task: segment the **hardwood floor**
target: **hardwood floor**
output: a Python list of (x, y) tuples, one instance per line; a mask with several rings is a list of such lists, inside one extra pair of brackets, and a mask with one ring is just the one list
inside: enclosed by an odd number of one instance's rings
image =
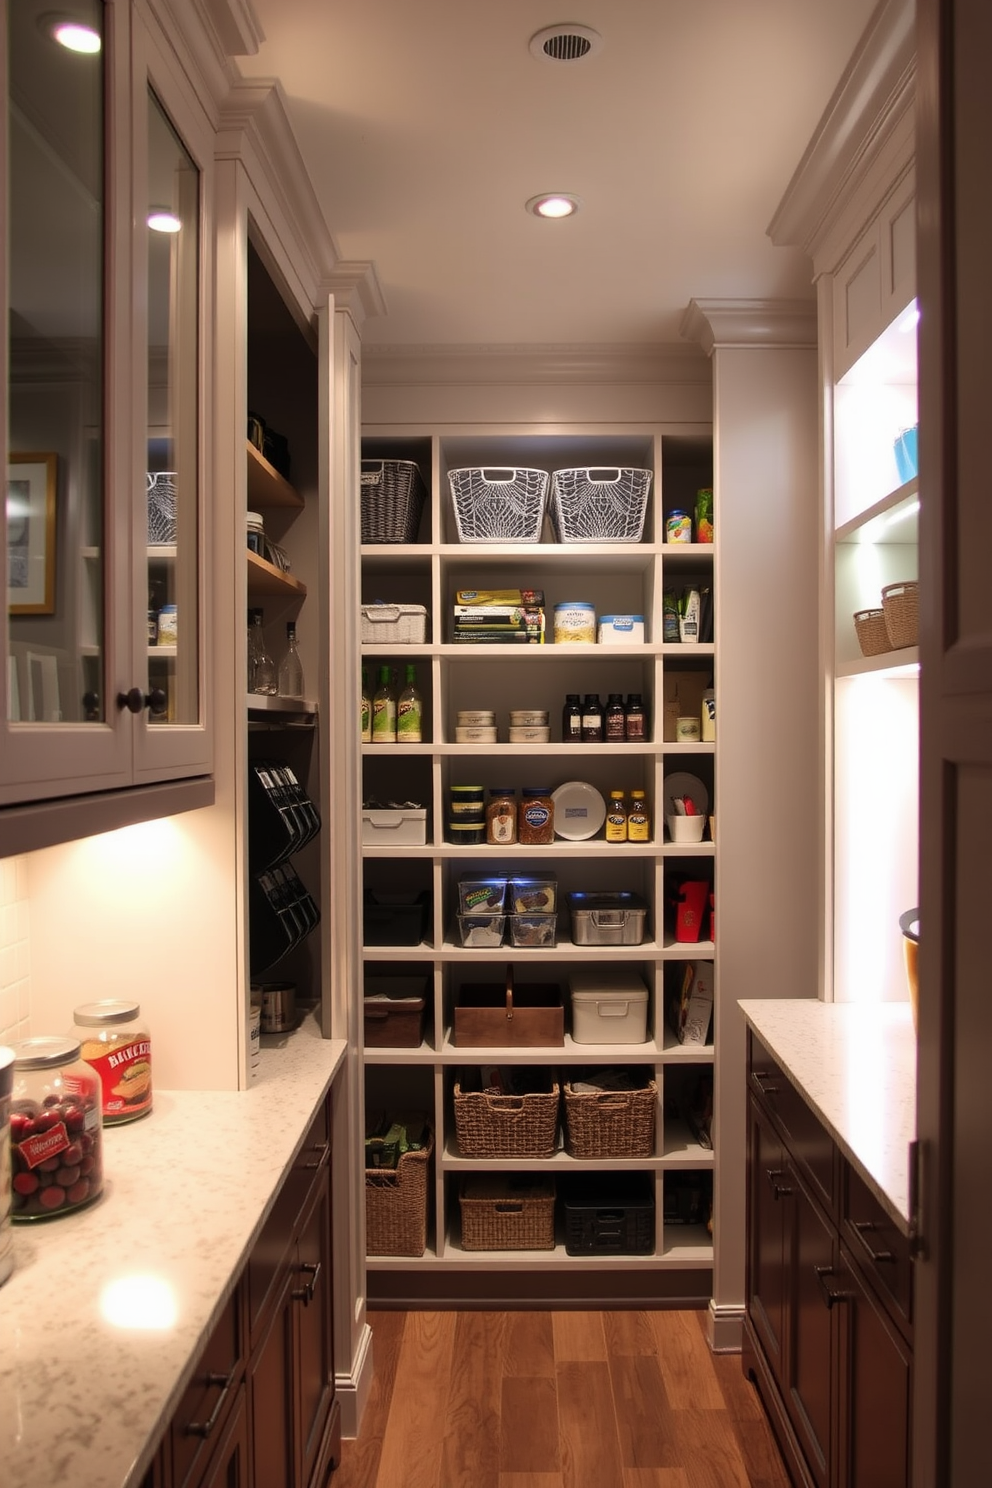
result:
[(739, 1355), (712, 1355), (707, 1344), (701, 1311), (599, 1312), (371, 1312), (376, 1374), (358, 1440), (344, 1442), (342, 1463), (331, 1479), (330, 1488), (789, 1488), (789, 1482), (754, 1387), (742, 1376)]

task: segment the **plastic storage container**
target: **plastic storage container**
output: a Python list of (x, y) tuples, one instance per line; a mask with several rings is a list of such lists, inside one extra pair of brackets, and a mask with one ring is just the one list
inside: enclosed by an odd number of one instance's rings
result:
[(643, 1043), (647, 1041), (647, 1014), (648, 990), (639, 972), (633, 968), (605, 965), (573, 968), (569, 974), (569, 988), (572, 1013), (572, 1039), (578, 1043), (600, 1044), (623, 1043)]
[(645, 900), (637, 893), (622, 891), (618, 892), (569, 892), (566, 897), (570, 913), (572, 942), (577, 945), (641, 945), (644, 939), (647, 905)]
[(362, 844), (368, 846), (384, 846), (389, 848), (408, 845), (424, 845), (426, 841), (426, 808), (409, 808), (400, 810), (362, 810)]
[(561, 1199), (566, 1253), (570, 1255), (589, 1255), (650, 1254), (654, 1247), (654, 1201), (649, 1180), (638, 1174), (591, 1174), (587, 1177), (569, 1181), (563, 1188)]
[(426, 934), (432, 896), (427, 890), (415, 895), (389, 895), (366, 890), (363, 911), (364, 945), (419, 945)]
[(51, 1218), (76, 1211), (98, 1199), (102, 1191), (102, 1093), (98, 1074), (80, 1058), (80, 1044), (76, 1039), (42, 1036), (14, 1042), (14, 1069), (10, 1121), (13, 1221), (22, 1222)]
[(462, 915), (495, 914), (502, 913), (505, 906), (507, 883), (505, 878), (471, 878), (460, 878), (458, 883), (459, 911)]

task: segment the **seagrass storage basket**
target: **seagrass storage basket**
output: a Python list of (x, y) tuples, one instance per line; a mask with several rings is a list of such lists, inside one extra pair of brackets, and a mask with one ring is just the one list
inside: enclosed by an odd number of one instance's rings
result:
[(362, 459), (361, 464), (361, 543), (366, 544), (402, 544), (416, 542), (427, 492), (418, 467), (413, 461)]
[(563, 1083), (565, 1145), (569, 1155), (581, 1159), (620, 1158), (646, 1158), (654, 1155), (658, 1087), (655, 1079), (649, 1079), (643, 1089), (622, 1090), (577, 1091), (569, 1080)]
[(561, 1087), (552, 1079), (550, 1091), (515, 1095), (486, 1090), (466, 1090), (456, 1078), (453, 1095), (456, 1137), (461, 1155), (466, 1158), (489, 1159), (508, 1157), (551, 1158), (556, 1151)]
[(884, 653), (891, 648), (885, 621), (884, 611), (879, 607), (856, 612), (853, 617), (855, 629), (862, 655), (867, 658)]
[(462, 1249), (470, 1251), (495, 1250), (550, 1250), (554, 1248), (555, 1183), (552, 1177), (528, 1175), (494, 1174), (477, 1176), (462, 1180), (459, 1196), (461, 1213)]
[(561, 543), (640, 542), (643, 531), (652, 474), (649, 469), (580, 467), (553, 471), (549, 512), (556, 541)]
[(427, 1202), (428, 1178), (434, 1143), (432, 1134), (422, 1150), (405, 1152), (399, 1159), (396, 1168), (365, 1168), (366, 1218), (366, 1246), (368, 1255), (421, 1256), (426, 1248), (428, 1206)]
[(918, 645), (918, 581), (904, 581), (885, 586), (882, 590), (882, 607), (889, 648), (898, 649)]
[(467, 467), (450, 471), (448, 477), (458, 537), (460, 543), (493, 543), (540, 542), (550, 476), (543, 470), (514, 467)]

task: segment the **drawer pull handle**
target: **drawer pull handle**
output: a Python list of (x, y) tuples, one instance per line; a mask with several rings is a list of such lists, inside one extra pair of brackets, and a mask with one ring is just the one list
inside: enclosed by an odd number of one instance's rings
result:
[(321, 1155), (315, 1160), (309, 1160), (301, 1165), (308, 1170), (317, 1170), (323, 1165), (324, 1159), (328, 1151), (328, 1147), (326, 1142), (318, 1142), (311, 1145), (312, 1151)]
[(851, 1292), (833, 1291), (829, 1288), (825, 1279), (834, 1275), (833, 1269), (828, 1266), (814, 1266), (814, 1270), (823, 1295), (826, 1307), (831, 1310), (835, 1303), (851, 1300)]
[(206, 1378), (206, 1383), (212, 1387), (220, 1387), (220, 1393), (212, 1413), (206, 1422), (191, 1422), (186, 1425), (186, 1434), (206, 1439), (210, 1436), (221, 1416), (226, 1398), (236, 1372), (233, 1368), (229, 1375), (210, 1372)]
[(762, 1083), (770, 1078), (769, 1072), (762, 1070), (753, 1070), (751, 1077), (753, 1082), (760, 1093), (764, 1096), (773, 1096), (779, 1094), (779, 1087), (775, 1085), (766, 1085)]
[(294, 1300), (301, 1301), (304, 1306), (309, 1306), (313, 1300), (321, 1268), (321, 1262), (315, 1263), (301, 1263), (298, 1269), (302, 1273), (310, 1277), (305, 1287), (294, 1290), (292, 1294)]
[(894, 1262), (896, 1258), (894, 1252), (885, 1250), (879, 1251), (874, 1250), (867, 1237), (868, 1233), (873, 1232), (876, 1228), (875, 1223), (870, 1221), (855, 1221), (853, 1225), (861, 1240), (870, 1259), (874, 1262)]
[(792, 1188), (778, 1183), (777, 1180), (783, 1176), (783, 1170), (778, 1170), (766, 1169), (766, 1173), (771, 1187), (773, 1196), (776, 1201), (781, 1197), (790, 1196), (793, 1192)]

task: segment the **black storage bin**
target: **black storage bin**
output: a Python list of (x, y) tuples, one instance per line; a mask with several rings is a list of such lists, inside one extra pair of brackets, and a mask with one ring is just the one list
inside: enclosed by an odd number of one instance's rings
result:
[(413, 946), (421, 944), (426, 934), (431, 905), (431, 893), (427, 890), (414, 894), (389, 894), (365, 890), (363, 910), (363, 942), (365, 946)]
[(643, 1175), (599, 1173), (561, 1183), (566, 1254), (572, 1255), (643, 1255), (654, 1251), (654, 1204), (650, 1179)]

